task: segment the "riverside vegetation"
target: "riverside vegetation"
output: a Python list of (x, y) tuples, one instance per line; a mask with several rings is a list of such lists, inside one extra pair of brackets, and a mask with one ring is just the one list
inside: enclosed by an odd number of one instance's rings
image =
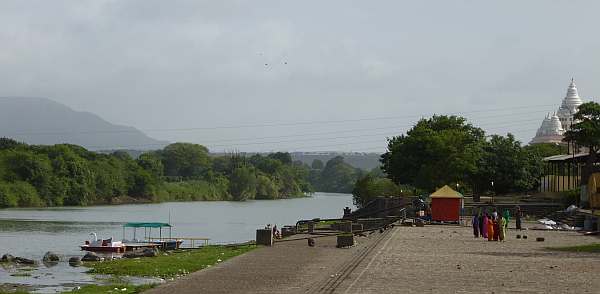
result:
[(215, 200), (280, 199), (306, 196), (315, 191), (350, 193), (356, 180), (368, 172), (350, 166), (340, 155), (324, 163), (317, 159), (310, 166), (299, 161), (293, 161), (289, 153), (280, 152), (263, 155), (244, 156), (236, 153), (220, 156), (211, 156), (207, 148), (201, 145), (188, 143), (174, 143), (160, 150), (146, 152), (134, 158), (124, 151), (101, 153), (89, 151), (82, 147), (68, 144), (50, 145), (29, 145), (6, 138), (0, 138), (0, 207), (81, 206), (99, 204), (111, 204), (147, 202)]
[(184, 276), (190, 273), (210, 267), (236, 256), (246, 253), (256, 248), (256, 245), (215, 245), (193, 250), (180, 250), (165, 252), (156, 257), (149, 258), (119, 259), (101, 262), (95, 262), (85, 263), (85, 266), (91, 267), (88, 273), (97, 274), (110, 275), (114, 277), (109, 285), (89, 285), (70, 291), (73, 293), (81, 293), (85, 294), (118, 292), (119, 293), (139, 293), (155, 286), (155, 284), (145, 285), (133, 285), (122, 282), (118, 277), (131, 276), (161, 278), (167, 279)]
[(270, 199), (301, 197), (314, 191), (308, 180), (310, 170), (308, 166), (292, 162), (291, 157), (288, 153), (275, 153), (267, 156), (255, 155), (249, 158), (236, 154), (211, 158), (206, 147), (201, 145), (185, 143), (174, 143), (161, 150), (144, 153), (135, 160), (125, 152), (117, 151), (110, 154), (103, 154), (89, 151), (80, 146), (64, 144), (48, 146), (44, 145), (29, 145), (17, 142), (11, 139), (1, 138), (0, 143), (0, 207), (35, 207), (73, 205), (112, 204), (127, 202), (144, 202), (210, 200), (223, 200)]

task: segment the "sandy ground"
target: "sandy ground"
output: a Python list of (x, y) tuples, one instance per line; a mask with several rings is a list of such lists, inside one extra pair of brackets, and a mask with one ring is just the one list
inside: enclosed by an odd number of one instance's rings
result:
[[(546, 251), (544, 247), (575, 245), (600, 242), (597, 237), (586, 237), (573, 232), (525, 231), (521, 233), (529, 236), (527, 240), (515, 239), (516, 231), (510, 231), (506, 242), (491, 242), (473, 238), (470, 228), (454, 226), (428, 226), (423, 228), (409, 227), (396, 227), (382, 234), (376, 233), (366, 238), (358, 238), (358, 245), (349, 249), (336, 249), (334, 237), (317, 239), (317, 246), (313, 248), (307, 246), (305, 241), (280, 243), (271, 248), (265, 247), (232, 259), (212, 268), (194, 273), (184, 278), (153, 289), (151, 293), (362, 293), (600, 293), (600, 254), (581, 254)], [(535, 237), (544, 237), (546, 242), (536, 242)]]
[[(544, 247), (564, 246), (600, 242), (597, 237), (586, 237), (574, 232), (538, 231), (531, 230), (518, 233), (528, 235), (528, 240), (516, 239), (517, 231), (509, 231), (507, 240), (503, 242), (491, 242), (473, 238), (470, 228), (456, 227), (429, 226), (424, 228), (408, 227), (396, 227), (387, 239), (379, 244), (372, 254), (361, 263), (337, 289), (334, 293), (600, 293), (600, 254), (579, 254), (547, 251)], [(535, 237), (545, 237), (545, 242), (536, 242)]]
[(373, 240), (383, 236), (379, 232), (367, 237), (361, 237), (357, 239), (357, 246), (345, 249), (339, 249), (335, 247), (336, 243), (335, 237), (316, 238), (316, 247), (309, 247), (306, 240), (278, 243), (272, 247), (262, 247), (240, 256), (235, 257), (216, 266), (193, 273), (181, 279), (164, 284), (144, 293), (313, 293), (318, 292), (318, 288), (332, 276), (334, 276), (345, 263), (354, 260), (356, 255), (362, 253)]

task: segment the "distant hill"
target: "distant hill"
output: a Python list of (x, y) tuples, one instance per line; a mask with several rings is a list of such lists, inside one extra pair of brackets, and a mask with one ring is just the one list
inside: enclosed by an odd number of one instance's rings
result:
[(0, 137), (7, 137), (30, 144), (37, 144), (50, 145), (64, 143), (80, 145), (90, 150), (101, 150), (123, 148), (146, 150), (163, 148), (169, 142), (153, 139), (133, 127), (123, 126), (112, 124), (92, 113), (76, 111), (64, 105), (48, 99), (40, 98), (0, 97)]
[(299, 160), (309, 165), (316, 159), (320, 160), (325, 164), (329, 160), (336, 156), (340, 156), (344, 157), (344, 161), (354, 167), (369, 171), (376, 167), (380, 166), (380, 153), (347, 152), (335, 152), (292, 152), (291, 155), (293, 160)]

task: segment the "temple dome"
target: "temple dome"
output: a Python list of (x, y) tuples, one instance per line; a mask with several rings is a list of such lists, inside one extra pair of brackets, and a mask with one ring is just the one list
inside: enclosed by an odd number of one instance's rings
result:
[(536, 135), (531, 142), (532, 144), (541, 143), (550, 143), (563, 144), (562, 139), (565, 132), (569, 130), (574, 123), (577, 123), (573, 116), (577, 112), (579, 107), (583, 102), (579, 95), (574, 79), (571, 79), (571, 82), (567, 90), (567, 92), (557, 112), (553, 113), (552, 115), (548, 114), (544, 119), (539, 129), (537, 130)]
[(559, 118), (555, 112), (550, 118), (550, 122), (548, 126), (548, 135), (552, 135), (552, 136), (556, 135), (560, 136), (563, 135), (564, 131), (562, 124)]
[(558, 113), (561, 118), (565, 117), (570, 116), (577, 112), (578, 108), (583, 102), (581, 98), (579, 97), (577, 88), (573, 78), (567, 90), (567, 93), (563, 100)]

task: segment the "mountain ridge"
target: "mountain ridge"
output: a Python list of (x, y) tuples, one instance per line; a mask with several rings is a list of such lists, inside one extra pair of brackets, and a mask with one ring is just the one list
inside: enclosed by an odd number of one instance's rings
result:
[(169, 144), (169, 142), (157, 140), (148, 136), (134, 127), (114, 124), (93, 113), (85, 111), (77, 111), (65, 105), (50, 99), (41, 97), (6, 97), (0, 97), (0, 136), (10, 138), (30, 144), (47, 145), (66, 143), (79, 145), (91, 150), (130, 148), (145, 150), (159, 149)]

